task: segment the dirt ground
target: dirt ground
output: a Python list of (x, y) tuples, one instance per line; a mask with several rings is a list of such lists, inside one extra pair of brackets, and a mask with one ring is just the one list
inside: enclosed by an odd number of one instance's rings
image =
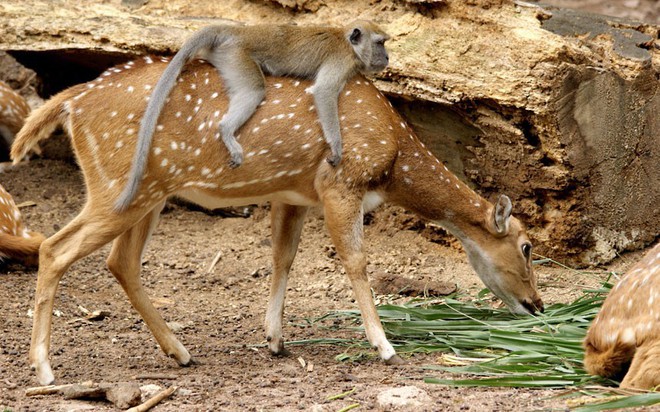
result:
[[(408, 364), (402, 367), (386, 366), (370, 350), (371, 358), (358, 363), (340, 362), (333, 358), (345, 351), (345, 347), (310, 344), (290, 346), (291, 357), (272, 358), (265, 347), (262, 321), (267, 300), (270, 271), (270, 231), (267, 211), (260, 207), (248, 218), (221, 218), (171, 203), (166, 209), (145, 255), (142, 277), (149, 294), (167, 321), (179, 324), (177, 334), (199, 364), (182, 369), (163, 354), (105, 265), (108, 247), (76, 263), (63, 278), (56, 303), (51, 351), (51, 358), (58, 383), (134, 381), (136, 375), (165, 374), (175, 379), (139, 378), (139, 384), (176, 385), (181, 389), (155, 411), (204, 410), (301, 410), (334, 411), (359, 402), (359, 411), (384, 410), (377, 402), (377, 395), (388, 388), (413, 385), (426, 391), (433, 401), (428, 406), (407, 408), (414, 411), (465, 410), (472, 411), (566, 409), (559, 390), (503, 389), (459, 389), (422, 383), (422, 377), (443, 375), (422, 370), (423, 366), (437, 363), (437, 355), (418, 354), (407, 358)], [(115, 410), (110, 403), (66, 400), (58, 395), (25, 397), (25, 388), (38, 385), (27, 363), (36, 273), (17, 264), (5, 264), (0, 270), (0, 407), (13, 411)], [(348, 282), (334, 253), (319, 211), (309, 215), (289, 284), (284, 329), (286, 340), (363, 337), (361, 333), (334, 330), (306, 322), (336, 309), (356, 309)], [(461, 291), (473, 296), (483, 287), (455, 242), (430, 242), (430, 230), (418, 224), (410, 225), (410, 215), (399, 209), (383, 206), (367, 221), (366, 234), (370, 276), (382, 272), (410, 276), (433, 275), (435, 279), (456, 283)], [(0, 176), (0, 181), (19, 203), (32, 201), (37, 205), (21, 208), (29, 227), (50, 235), (65, 225), (81, 208), (85, 190), (76, 166), (59, 160), (37, 160)], [(577, 274), (565, 269), (540, 266), (538, 270), (541, 292), (546, 304), (571, 299), (584, 285), (594, 285), (610, 270), (624, 270), (639, 254), (627, 256), (596, 274)], [(110, 315), (102, 321), (85, 321), (81, 308), (109, 311)], [(326, 398), (354, 389), (354, 393), (345, 399), (330, 401)], [(378, 302), (403, 302), (402, 298), (377, 296)], [(222, 256), (209, 275), (207, 269), (219, 250)]]

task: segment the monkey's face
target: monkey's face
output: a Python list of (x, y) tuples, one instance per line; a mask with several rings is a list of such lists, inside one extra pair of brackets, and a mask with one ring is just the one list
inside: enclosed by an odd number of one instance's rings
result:
[(378, 72), (384, 69), (388, 65), (389, 57), (384, 45), (386, 40), (390, 38), (385, 32), (372, 22), (366, 21), (358, 21), (350, 25), (347, 34), (348, 39), (363, 67), (362, 72)]

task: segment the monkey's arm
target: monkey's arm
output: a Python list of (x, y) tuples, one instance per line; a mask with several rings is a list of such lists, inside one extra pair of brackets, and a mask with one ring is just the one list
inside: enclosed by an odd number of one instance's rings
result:
[(325, 138), (331, 149), (331, 154), (327, 160), (332, 166), (336, 166), (340, 163), (342, 156), (342, 142), (338, 112), (338, 96), (345, 84), (347, 79), (355, 73), (337, 70), (337, 66), (330, 64), (326, 64), (320, 68), (312, 89), (316, 108)]
[(125, 187), (115, 204), (115, 211), (120, 212), (126, 210), (136, 196), (148, 159), (153, 135), (160, 115), (170, 93), (174, 87), (184, 65), (200, 51), (215, 47), (219, 40), (219, 35), (223, 30), (224, 26), (209, 26), (193, 34), (183, 45), (173, 58), (159, 79), (150, 97), (145, 113), (141, 120), (134, 156)]

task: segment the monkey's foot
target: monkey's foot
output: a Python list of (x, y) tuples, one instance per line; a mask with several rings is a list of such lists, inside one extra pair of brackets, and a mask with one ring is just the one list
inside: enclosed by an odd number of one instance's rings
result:
[(229, 163), (230, 168), (236, 168), (240, 166), (243, 162), (243, 157), (242, 153), (232, 153), (231, 155), (231, 159)]
[(336, 167), (340, 164), (341, 160), (341, 155), (339, 154), (333, 154), (326, 158), (326, 160), (331, 166)]

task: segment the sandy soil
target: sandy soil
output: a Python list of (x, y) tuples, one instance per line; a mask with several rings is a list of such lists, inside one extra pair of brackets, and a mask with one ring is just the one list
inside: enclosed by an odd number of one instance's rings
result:
[[(458, 389), (422, 383), (422, 377), (432, 375), (421, 367), (437, 362), (437, 355), (420, 354), (407, 358), (409, 364), (403, 367), (386, 366), (374, 355), (359, 363), (339, 362), (333, 358), (346, 348), (311, 344), (289, 346), (291, 357), (273, 358), (264, 347), (263, 318), (268, 292), (271, 247), (267, 209), (257, 208), (249, 218), (222, 218), (172, 204), (167, 207), (145, 255), (142, 277), (148, 292), (167, 321), (178, 323), (178, 335), (199, 363), (182, 369), (163, 354), (105, 265), (108, 247), (76, 263), (62, 279), (54, 318), (51, 357), (58, 384), (85, 381), (117, 382), (134, 380), (137, 374), (170, 374), (174, 379), (138, 379), (140, 384), (177, 385), (182, 389), (158, 407), (156, 411), (203, 410), (301, 410), (334, 411), (358, 402), (361, 410), (381, 410), (376, 395), (389, 388), (412, 385), (427, 391), (433, 402), (428, 406), (409, 410), (524, 410), (565, 407), (562, 400), (553, 398), (561, 391), (518, 389)], [(465, 255), (453, 241), (431, 242), (439, 236), (400, 209), (389, 207), (378, 209), (368, 221), (366, 232), (370, 276), (380, 272), (410, 276), (433, 275), (437, 280), (455, 282), (461, 291), (473, 296), (483, 287), (468, 265)], [(317, 212), (309, 215), (288, 288), (285, 331), (286, 340), (363, 337), (361, 333), (325, 329), (325, 325), (306, 322), (335, 309), (355, 309), (351, 289), (324, 229), (323, 217)], [(27, 363), (36, 272), (14, 264), (5, 264), (0, 270), (0, 406), (15, 411), (114, 410), (110, 403), (66, 400), (59, 396), (24, 397), (25, 388), (38, 384)], [(37, 205), (21, 209), (30, 227), (51, 236), (75, 215), (84, 201), (84, 186), (76, 166), (60, 160), (38, 160), (0, 176), (0, 181), (14, 196), (17, 203), (32, 201)], [(547, 303), (570, 300), (585, 285), (595, 285), (607, 270), (595, 275), (581, 275), (561, 268), (539, 267), (541, 293)], [(110, 316), (101, 321), (84, 321), (80, 308), (110, 311)], [(621, 260), (608, 269), (621, 271), (640, 254)], [(355, 392), (346, 399), (330, 401), (326, 398), (355, 388)], [(222, 257), (209, 275), (206, 270), (219, 250)], [(402, 298), (377, 296), (378, 301), (402, 302)]]

